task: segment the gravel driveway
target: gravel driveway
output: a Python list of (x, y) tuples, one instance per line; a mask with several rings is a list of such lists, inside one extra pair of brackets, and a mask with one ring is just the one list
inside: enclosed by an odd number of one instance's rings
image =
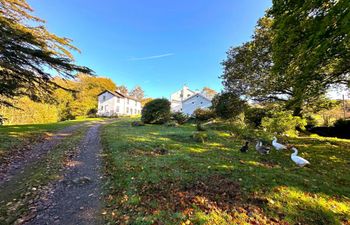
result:
[(99, 132), (101, 125), (106, 122), (98, 122), (90, 127), (82, 141), (78, 147), (78, 151), (76, 155), (67, 165), (65, 169), (61, 180), (53, 184), (50, 191), (41, 199), (37, 205), (37, 216), (25, 224), (41, 224), (39, 225), (50, 224), (75, 225), (84, 224), (102, 224), (100, 199), (101, 193), (101, 175), (100, 171), (101, 167), (101, 161), (100, 154), (102, 150)]
[(0, 164), (0, 186), (5, 183), (11, 180), (11, 178), (15, 176), (25, 169), (29, 165), (39, 160), (62, 141), (65, 137), (73, 135), (73, 133), (79, 128), (86, 124), (84, 123), (76, 125), (70, 126), (63, 129), (56, 133), (52, 134), (52, 136), (48, 136), (45, 140), (39, 143), (27, 147), (30, 149), (27, 149), (20, 154), (13, 156), (12, 155), (10, 160), (4, 160), (11, 163), (4, 163)]

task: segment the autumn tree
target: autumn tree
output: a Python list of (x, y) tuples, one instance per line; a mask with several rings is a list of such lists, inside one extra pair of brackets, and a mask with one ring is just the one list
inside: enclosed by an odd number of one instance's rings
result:
[(202, 93), (208, 97), (213, 98), (217, 93), (216, 91), (208, 87), (204, 87), (202, 90)]
[(125, 95), (128, 95), (129, 92), (127, 87), (123, 85), (119, 86), (118, 86), (117, 90), (121, 93)]
[(73, 116), (86, 116), (89, 111), (97, 109), (97, 98), (100, 93), (106, 90), (116, 90), (116, 86), (111, 79), (108, 78), (91, 76), (86, 74), (79, 74), (74, 84), (74, 90), (75, 90), (74, 94), (75, 100), (71, 103), (72, 111)]
[(27, 96), (34, 100), (39, 100), (51, 93), (58, 85), (52, 81), (51, 76), (47, 69), (53, 70), (60, 76), (66, 78), (73, 78), (76, 72), (93, 73), (89, 68), (74, 64), (74, 58), (70, 51), (80, 51), (72, 45), (70, 39), (57, 36), (47, 30), (43, 20), (32, 15), (32, 9), (25, 0), (0, 0), (0, 98), (0, 104), (8, 106), (12, 106), (9, 99), (20, 96)]
[(75, 118), (73, 114), (73, 110), (74, 100), (75, 102), (73, 95), (71, 91), (66, 91), (62, 89), (56, 89), (53, 94), (53, 95), (56, 100), (57, 104), (56, 104), (58, 111), (59, 116), (59, 120), (62, 121), (66, 120), (73, 119)]
[(135, 98), (140, 101), (144, 98), (144, 93), (143, 89), (139, 86), (135, 86), (137, 87), (134, 87), (134, 89), (130, 91), (129, 95)]
[[(28, 123), (42, 123), (62, 121), (72, 119), (78, 116), (84, 117), (89, 115), (89, 113), (97, 111), (97, 102), (98, 94), (105, 90), (115, 90), (116, 86), (111, 79), (108, 78), (91, 76), (84, 74), (78, 74), (76, 79), (63, 79), (59, 77), (55, 77), (51, 80), (58, 85), (64, 87), (64, 88), (55, 89), (52, 94), (53, 101), (45, 102), (35, 102), (26, 97), (22, 97), (10, 100), (10, 103), (16, 106), (20, 109), (10, 107), (0, 106), (0, 114), (6, 118), (5, 123), (9, 124)], [(41, 112), (43, 115), (39, 116)]]
[(149, 102), (153, 100), (153, 98), (143, 98), (141, 101), (142, 108), (144, 106)]
[(39, 102), (35, 102), (30, 99), (26, 96), (22, 97), (11, 100), (10, 104), (16, 105), (17, 108), (11, 107), (7, 107), (4, 105), (0, 105), (0, 113), (5, 119), (5, 124), (34, 124), (51, 123), (59, 121), (59, 115), (58, 108), (54, 106), (56, 105)]
[(67, 89), (72, 90), (76, 89), (76, 84), (77, 83), (72, 80), (66, 80), (60, 78), (60, 77), (56, 77), (52, 80), (58, 85), (65, 88), (65, 89), (61, 89), (61, 88), (54, 90), (53, 95), (54, 100), (55, 100), (52, 104), (56, 105), (56, 107), (58, 111), (58, 116), (60, 121), (69, 120), (69, 119), (73, 119), (75, 118), (73, 110), (74, 101), (75, 101), (76, 92), (72, 91), (70, 91), (64, 90)]

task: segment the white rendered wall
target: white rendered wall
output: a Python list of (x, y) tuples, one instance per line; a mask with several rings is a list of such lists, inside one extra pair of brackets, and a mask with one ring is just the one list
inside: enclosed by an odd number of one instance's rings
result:
[(103, 116), (110, 116), (114, 113), (115, 103), (114, 98), (115, 96), (108, 92), (106, 92), (99, 96), (98, 97), (98, 110), (97, 114)]
[(188, 115), (192, 115), (195, 110), (199, 108), (208, 108), (213, 104), (209, 100), (198, 94), (197, 94), (183, 102), (182, 107), (182, 111), (183, 113)]
[(98, 110), (97, 114), (101, 116), (125, 115), (139, 115), (141, 112), (142, 106), (141, 108), (141, 103), (132, 99), (129, 99), (115, 96), (108, 92), (106, 92), (98, 96)]

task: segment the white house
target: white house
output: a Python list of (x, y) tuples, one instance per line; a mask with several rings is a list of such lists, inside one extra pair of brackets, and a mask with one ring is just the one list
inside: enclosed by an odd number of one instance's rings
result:
[(134, 98), (123, 94), (117, 91), (112, 91), (106, 90), (98, 95), (98, 110), (97, 115), (102, 116), (126, 115), (137, 115), (141, 114), (141, 102)]
[(174, 112), (183, 112), (183, 113), (188, 115), (192, 115), (195, 110), (199, 108), (208, 108), (212, 105), (211, 101), (212, 97), (207, 95), (206, 93), (200, 92), (196, 92), (191, 90), (186, 86), (182, 86), (184, 87), (180, 90), (172, 94), (170, 99), (171, 105), (171, 110)]
[(171, 95), (170, 102), (171, 100), (171, 107), (172, 111), (177, 112), (177, 111), (181, 111), (182, 107), (182, 101), (195, 94), (195, 92), (191, 90), (186, 86), (182, 86), (184, 87), (180, 90), (172, 94)]

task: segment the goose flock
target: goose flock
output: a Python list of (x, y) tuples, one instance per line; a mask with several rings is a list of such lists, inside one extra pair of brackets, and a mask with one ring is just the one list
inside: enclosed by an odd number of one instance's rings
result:
[[(298, 150), (294, 147), (288, 148), (290, 147), (277, 142), (277, 138), (275, 137), (273, 137), (272, 146), (278, 151), (286, 150), (290, 149), (293, 151), (294, 151), (291, 155), (291, 159), (294, 163), (300, 167), (303, 167), (309, 164), (311, 163), (307, 160), (299, 156), (298, 155)], [(256, 145), (255, 148), (257, 152), (263, 155), (269, 154), (270, 150), (270, 147), (263, 145), (262, 141), (260, 140), (258, 140)], [(244, 146), (242, 146), (240, 150), (242, 153), (246, 153), (248, 150), (248, 146), (249, 142), (246, 142)]]

